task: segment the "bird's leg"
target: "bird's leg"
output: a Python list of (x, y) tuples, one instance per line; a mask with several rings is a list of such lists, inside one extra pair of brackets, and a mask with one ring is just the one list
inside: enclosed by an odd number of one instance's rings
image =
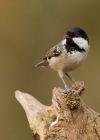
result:
[(67, 77), (71, 80), (73, 84), (72, 83), (72, 88), (70, 89), (69, 90), (73, 92), (75, 92), (75, 90), (78, 91), (81, 87), (82, 90), (86, 89), (84, 87), (84, 82), (82, 81), (80, 82), (75, 80), (67, 73), (65, 73)]
[[(74, 93), (76, 91), (72, 88), (69, 88), (64, 80), (63, 76), (63, 72), (62, 71), (58, 71), (59, 76), (63, 83), (65, 88), (66, 93)], [(74, 80), (71, 81), (76, 82)], [(71, 78), (69, 75), (68, 76)]]
[(64, 74), (74, 83), (77, 82), (67, 73)]
[(64, 82), (63, 73), (64, 72), (60, 71), (58, 73), (60, 78), (62, 81), (64, 85), (66, 91), (67, 90), (69, 89), (65, 81)]

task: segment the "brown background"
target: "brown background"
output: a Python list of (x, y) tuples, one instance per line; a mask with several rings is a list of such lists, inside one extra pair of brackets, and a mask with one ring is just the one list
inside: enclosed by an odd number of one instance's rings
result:
[[(87, 61), (77, 70), (72, 73), (73, 77), (78, 80), (84, 80), (87, 88), (83, 98), (92, 108), (98, 112), (100, 111), (100, 83), (100, 34), (100, 0), (79, 0), (75, 1), (61, 0), (54, 0), (50, 1), (44, 0), (1, 0), (0, 3), (0, 140), (31, 140), (31, 132), (29, 129), (25, 114), (21, 107), (15, 99), (14, 95), (14, 91), (17, 89), (31, 94), (37, 98), (42, 102), (46, 104), (51, 104), (51, 91), (54, 86), (63, 86), (59, 78), (55, 72), (49, 69), (36, 69), (33, 67), (43, 56), (47, 50), (61, 40), (66, 30), (71, 27), (76, 26), (81, 27), (86, 30), (90, 38), (91, 50), (88, 57)], [(67, 77), (66, 79), (67, 83), (69, 83)]]

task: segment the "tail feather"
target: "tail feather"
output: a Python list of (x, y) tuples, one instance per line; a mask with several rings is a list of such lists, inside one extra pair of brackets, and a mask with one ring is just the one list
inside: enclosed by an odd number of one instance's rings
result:
[(42, 60), (42, 61), (36, 64), (35, 67), (43, 67), (48, 66), (48, 61), (46, 60)]

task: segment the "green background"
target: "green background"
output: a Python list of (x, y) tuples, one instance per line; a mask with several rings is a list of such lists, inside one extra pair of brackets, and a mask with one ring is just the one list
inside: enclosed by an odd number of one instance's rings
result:
[[(32, 0), (1, 0), (0, 3), (0, 140), (31, 140), (31, 134), (25, 114), (23, 110), (15, 98), (14, 95), (15, 90), (18, 89), (22, 91), (30, 93), (38, 99), (43, 103), (49, 105), (51, 104), (51, 93), (54, 86), (59, 86), (63, 87), (62, 83), (59, 78), (57, 74), (53, 71), (49, 69), (35, 69), (34, 66), (44, 55), (47, 50), (61, 40), (64, 34), (68, 28), (75, 26), (81, 27), (86, 30), (90, 39), (91, 50), (89, 54), (88, 58), (84, 64), (78, 69), (72, 73), (73, 77), (78, 80), (84, 80), (86, 87), (86, 91), (83, 97), (86, 103), (94, 109), (95, 111), (100, 112), (100, 75), (100, 0), (69, 0)], [(66, 79), (67, 83), (69, 83), (67, 77)]]

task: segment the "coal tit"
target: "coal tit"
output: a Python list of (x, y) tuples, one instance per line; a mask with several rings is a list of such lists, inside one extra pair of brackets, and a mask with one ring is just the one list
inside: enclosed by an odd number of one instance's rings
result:
[(43, 67), (49, 66), (52, 69), (58, 72), (59, 76), (61, 79), (63, 83), (66, 90), (68, 90), (68, 87), (64, 80), (63, 75), (64, 72), (73, 82), (74, 80), (69, 76), (68, 72), (69, 72), (75, 69), (81, 65), (82, 63), (86, 58), (88, 54), (89, 50), (89, 39), (85, 31), (82, 29), (78, 27), (74, 27), (74, 28), (69, 29), (66, 33), (62, 41), (61, 41), (56, 45), (49, 50), (46, 54), (42, 61), (37, 64), (36, 63), (36, 67), (42, 66)]

